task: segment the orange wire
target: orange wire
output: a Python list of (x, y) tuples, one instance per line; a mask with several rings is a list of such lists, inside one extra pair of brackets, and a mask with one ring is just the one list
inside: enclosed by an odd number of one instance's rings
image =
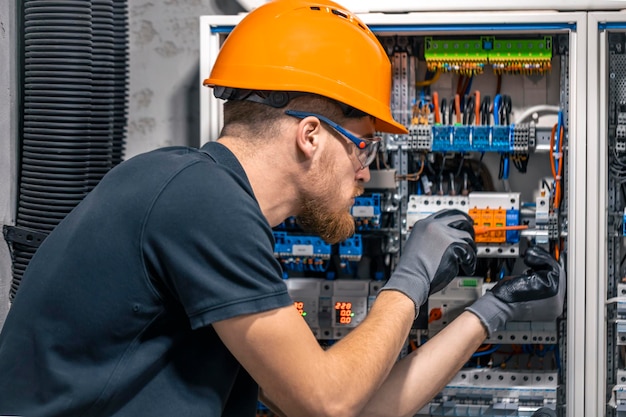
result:
[(420, 156), (420, 160), (421, 162), (419, 171), (415, 173), (411, 173), (404, 175), (396, 175), (396, 179), (399, 180), (415, 181), (419, 180), (420, 177), (424, 170), (425, 162), (425, 157), (422, 153)]
[(480, 352), (485, 351), (491, 348), (492, 346), (492, 344), (482, 344), (476, 351), (476, 352)]
[(555, 194), (556, 196), (558, 192), (558, 197), (559, 198), (555, 197), (556, 202), (555, 203), (555, 208), (559, 208), (561, 200), (562, 189), (561, 180), (563, 169), (564, 162), (563, 153), (564, 132), (564, 128), (562, 125), (559, 132), (560, 141), (559, 139), (559, 148), (558, 152), (561, 160), (559, 164), (559, 170), (557, 178), (557, 186)]
[(528, 229), (528, 225), (521, 225), (499, 226), (479, 226), (475, 225), (474, 230), (476, 235), (483, 234), (496, 231), (504, 231), (519, 230), (523, 230)]
[(432, 97), (434, 110), (435, 116), (435, 123), (439, 124), (440, 122), (441, 124), (441, 117), (439, 105), (439, 99), (438, 94), (437, 92), (433, 92)]
[(460, 96), (459, 94), (455, 94), (454, 102), (455, 106), (456, 122), (458, 124), (462, 123), (461, 122), (461, 113), (460, 100)]
[[(551, 170), (555, 181), (554, 206), (555, 210), (559, 208), (561, 197), (561, 177), (563, 170), (564, 161), (562, 152), (564, 139), (563, 141), (564, 129), (562, 125), (559, 131), (560, 137), (558, 150), (554, 150), (555, 142), (556, 138), (555, 137), (558, 124), (555, 124), (551, 130), (550, 143), (550, 148), (551, 152), (558, 152), (558, 153), (560, 159), (558, 174), (556, 171), (555, 163), (555, 157), (551, 155), (550, 160)], [(558, 261), (560, 257), (560, 239), (554, 246), (554, 251), (555, 259)]]
[[(551, 171), (555, 181), (555, 185), (554, 204), (555, 209), (559, 208), (561, 197), (561, 178), (563, 167), (563, 160), (560, 161), (558, 173), (556, 171), (555, 161), (555, 157), (553, 155), (550, 159)], [(562, 125), (559, 133), (560, 137), (558, 150), (554, 150), (556, 130), (558, 125), (556, 123), (551, 130), (550, 143), (550, 151), (558, 153), (560, 158), (563, 159), (562, 155), (563, 143), (563, 139), (564, 129)]]
[(559, 243), (557, 241), (557, 245), (556, 243), (554, 251), (555, 253), (555, 258), (558, 262), (559, 261), (560, 253)]
[(415, 173), (409, 174), (406, 175), (406, 179), (409, 181), (415, 181), (419, 180), (420, 177), (424, 170), (425, 163), (423, 154), (422, 156), (421, 154), (421, 159), (420, 157), (421, 162), (419, 171)]
[(555, 259), (559, 262), (560, 254), (562, 251), (562, 250), (563, 238), (559, 239), (555, 245), (554, 250)]
[(425, 164), (425, 156), (422, 154), (420, 157), (420, 162), (421, 162), (419, 171), (415, 174), (418, 177), (423, 173)]
[[(555, 135), (557, 127), (557, 124), (555, 124), (552, 129), (551, 131), (550, 142), (550, 150), (553, 151), (553, 149), (555, 142)], [(556, 177), (556, 170), (554, 162), (555, 162), (553, 157), (550, 158), (551, 170), (552, 174), (555, 179)]]

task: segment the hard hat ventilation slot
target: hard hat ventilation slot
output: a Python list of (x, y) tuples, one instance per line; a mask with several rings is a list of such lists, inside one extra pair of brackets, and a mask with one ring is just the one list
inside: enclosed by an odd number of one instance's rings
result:
[(346, 14), (336, 9), (331, 9), (332, 13), (336, 15), (340, 16), (347, 19), (349, 17)]

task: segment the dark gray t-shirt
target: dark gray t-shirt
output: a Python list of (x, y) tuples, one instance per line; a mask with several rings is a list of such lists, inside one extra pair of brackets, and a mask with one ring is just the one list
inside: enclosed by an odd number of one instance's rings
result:
[(215, 142), (204, 145), (203, 150), (181, 147), (166, 148), (134, 157), (114, 168), (68, 217), (46, 238), (29, 265), (0, 336), (0, 415), (15, 414), (26, 416), (254, 416), (258, 387), (221, 342), (211, 324), (215, 321), (289, 305), (291, 301), (281, 277), (281, 266), (273, 256), (273, 232), (262, 214), (242, 167), (224, 146)]

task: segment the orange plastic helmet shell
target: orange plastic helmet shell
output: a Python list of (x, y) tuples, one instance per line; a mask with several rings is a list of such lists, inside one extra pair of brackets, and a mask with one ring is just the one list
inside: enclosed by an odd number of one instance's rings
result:
[(395, 133), (407, 133), (407, 129), (392, 118), (390, 106), (391, 84), (391, 64), (385, 51), (378, 40), (371, 31), (359, 18), (336, 3), (326, 0), (276, 0), (258, 7), (245, 16), (229, 35), (220, 50), (210, 75), (203, 84), (210, 87), (220, 86), (240, 89), (278, 91), (292, 91), (312, 93), (334, 99), (375, 117), (377, 131)]

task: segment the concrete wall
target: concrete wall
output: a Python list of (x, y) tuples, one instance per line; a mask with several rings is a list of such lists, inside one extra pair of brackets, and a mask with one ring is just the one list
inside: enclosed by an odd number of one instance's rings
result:
[[(14, 225), (15, 219), (15, 198), (17, 186), (16, 177), (16, 156), (17, 142), (16, 137), (18, 118), (16, 97), (17, 72), (16, 63), (16, 22), (17, 18), (15, 0), (8, 1), (0, 1), (0, 156), (0, 224)], [(3, 324), (9, 307), (8, 297), (11, 280), (11, 262), (8, 248), (3, 239), (0, 243), (0, 328)]]
[[(127, 158), (148, 150), (169, 145), (199, 145), (198, 90), (200, 86), (198, 16), (208, 14), (234, 14), (244, 11), (237, 2), (230, 0), (129, 0), (130, 56), (129, 111)], [(4, 225), (14, 225), (16, 211), (18, 131), (19, 116), (17, 99), (19, 66), (16, 59), (19, 31), (16, 23), (22, 0), (0, 1), (0, 221)], [(11, 280), (11, 261), (7, 245), (2, 241), (0, 245), (0, 328), (3, 323), (9, 308), (8, 296)]]

